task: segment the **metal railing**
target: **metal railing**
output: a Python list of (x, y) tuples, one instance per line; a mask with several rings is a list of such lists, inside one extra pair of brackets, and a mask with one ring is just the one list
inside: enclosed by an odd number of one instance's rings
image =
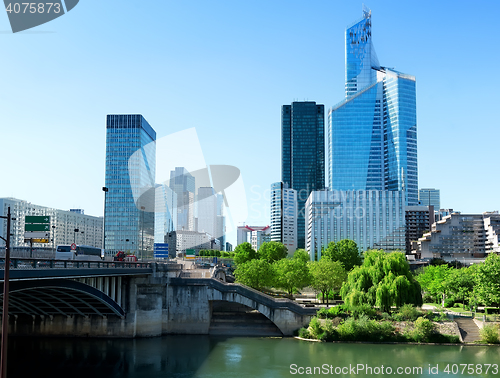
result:
[[(17, 270), (48, 269), (72, 269), (79, 268), (83, 269), (88, 268), (96, 269), (105, 268), (107, 269), (112, 268), (128, 268), (132, 269), (137, 268), (150, 268), (152, 263), (146, 262), (130, 262), (108, 261), (65, 260), (45, 259), (35, 258), (37, 259), (25, 258), (10, 258), (10, 269)], [(5, 265), (5, 258), (0, 258), (0, 270), (3, 270)]]

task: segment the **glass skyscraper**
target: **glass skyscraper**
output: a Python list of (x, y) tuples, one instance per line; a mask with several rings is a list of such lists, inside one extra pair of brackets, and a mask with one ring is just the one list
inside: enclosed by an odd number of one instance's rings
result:
[(176, 167), (174, 171), (171, 170), (169, 186), (177, 195), (177, 222), (176, 229), (179, 231), (195, 231), (194, 218), (195, 185), (195, 178), (183, 167)]
[(297, 217), (297, 248), (305, 248), (305, 217), (304, 210), (306, 201), (311, 191), (323, 189), (325, 184), (324, 127), (324, 105), (318, 105), (314, 102), (294, 102), (290, 105), (282, 105), (282, 182), (288, 184), (288, 187), (297, 191), (298, 212)]
[(346, 29), (345, 38), (346, 72), (345, 99), (330, 109), (327, 130), (326, 160), (327, 184), (330, 189), (343, 190), (378, 190), (401, 191), (405, 192), (405, 204), (410, 205), (418, 205), (418, 186), (415, 77), (379, 65), (372, 42), (371, 11), (365, 8), (361, 19)]
[(155, 185), (156, 144), (156, 133), (142, 115), (108, 115), (106, 126), (106, 161), (105, 184), (108, 189), (105, 199), (105, 248), (107, 254), (114, 254), (118, 251), (127, 251), (138, 253), (140, 257), (152, 256), (154, 237)]

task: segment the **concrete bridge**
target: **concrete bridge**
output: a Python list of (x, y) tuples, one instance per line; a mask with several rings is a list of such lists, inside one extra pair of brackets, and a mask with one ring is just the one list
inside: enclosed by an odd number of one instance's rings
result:
[[(9, 333), (17, 335), (104, 337), (147, 337), (168, 334), (220, 334), (243, 335), (292, 335), (293, 331), (307, 324), (316, 311), (286, 299), (276, 299), (244, 286), (226, 283), (223, 269), (214, 269), (204, 278), (181, 278), (201, 275), (184, 270), (177, 264), (92, 262), (67, 265), (47, 265), (47, 261), (16, 261), (16, 267), (11, 272), (9, 303)], [(3, 293), (3, 281), (0, 287)]]

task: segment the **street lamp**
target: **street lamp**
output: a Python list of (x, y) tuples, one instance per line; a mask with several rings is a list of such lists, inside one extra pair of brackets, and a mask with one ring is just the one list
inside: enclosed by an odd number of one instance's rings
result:
[(141, 206), (141, 212), (142, 222), (141, 233), (142, 233), (141, 240), (142, 238), (141, 245), (141, 252), (140, 257), (141, 255), (141, 260), (143, 259), (144, 243), (144, 213), (145, 207), (143, 206)]
[(86, 245), (84, 234), (84, 231), (81, 231), (82, 236), (83, 240), (83, 245)]
[(55, 250), (56, 246), (56, 237), (55, 230), (56, 226), (54, 225), (51, 226), (53, 233), (53, 240), (52, 238), (53, 243), (53, 247)]
[(8, 330), (8, 314), (9, 292), (9, 279), (10, 257), (10, 247), (11, 225), (11, 220), (16, 219), (11, 217), (10, 205), (7, 212), (7, 216), (0, 216), (0, 218), (7, 219), (7, 233), (6, 238), (0, 237), (6, 243), (5, 250), (4, 277), (3, 300), (2, 325), (0, 365), (0, 377), (5, 378), (7, 373), (7, 352)]
[(78, 227), (77, 229), (76, 227), (74, 230), (74, 244), (76, 244), (76, 235), (79, 231)]

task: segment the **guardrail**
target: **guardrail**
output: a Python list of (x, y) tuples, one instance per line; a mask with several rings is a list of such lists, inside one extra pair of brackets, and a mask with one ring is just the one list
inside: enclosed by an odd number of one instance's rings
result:
[[(130, 262), (108, 261), (96, 261), (74, 260), (37, 259), (23, 258), (10, 258), (10, 270), (53, 269), (68, 269), (83, 268), (81, 269), (89, 268), (96, 269), (107, 268), (105, 269), (114, 268), (128, 268), (132, 269), (137, 268), (150, 268), (152, 263), (146, 262)], [(0, 258), (0, 270), (3, 270), (5, 265), (5, 258)]]

